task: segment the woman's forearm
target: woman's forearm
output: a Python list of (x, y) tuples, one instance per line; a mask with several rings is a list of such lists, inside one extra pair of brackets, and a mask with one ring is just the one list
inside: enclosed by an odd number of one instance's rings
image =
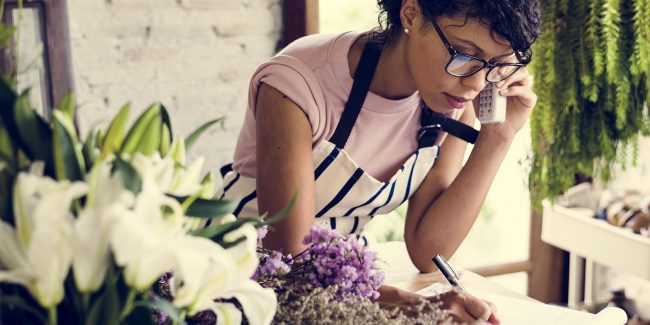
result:
[(421, 272), (430, 272), (436, 269), (430, 258), (436, 254), (442, 254), (447, 257), (451, 256), (460, 245), (476, 220), (495, 175), (505, 156), (511, 143), (512, 139), (505, 139), (489, 131), (482, 131), (467, 162), (455, 179), (438, 197), (431, 198), (427, 208), (419, 218), (411, 233), (406, 236), (407, 246), (412, 260)]

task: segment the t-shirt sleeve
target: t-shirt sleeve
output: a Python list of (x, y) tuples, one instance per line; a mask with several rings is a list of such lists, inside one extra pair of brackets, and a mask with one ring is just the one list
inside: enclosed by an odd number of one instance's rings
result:
[(260, 84), (264, 83), (276, 89), (285, 95), (299, 107), (307, 117), (312, 129), (312, 143), (321, 136), (324, 131), (325, 109), (325, 101), (321, 86), (313, 71), (305, 64), (299, 60), (293, 57), (285, 55), (281, 55), (275, 57), (258, 68), (254, 74), (249, 89), (249, 108), (255, 117), (257, 95)]

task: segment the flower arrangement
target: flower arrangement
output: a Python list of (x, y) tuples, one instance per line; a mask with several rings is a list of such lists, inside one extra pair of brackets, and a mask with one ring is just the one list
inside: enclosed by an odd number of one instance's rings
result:
[(383, 283), (384, 277), (377, 263), (375, 253), (364, 249), (362, 245), (352, 236), (345, 238), (325, 225), (316, 224), (311, 229), (309, 234), (304, 238), (303, 243), (310, 246), (304, 251), (295, 257), (288, 255), (284, 256), (278, 252), (261, 249), (261, 260), (256, 279), (262, 283), (270, 276), (283, 278), (285, 282), (311, 286), (317, 288), (337, 287), (336, 296), (338, 301), (345, 301), (352, 296), (375, 299), (379, 297), (378, 287)]
[(254, 277), (263, 287), (273, 288), (278, 297), (278, 307), (272, 323), (279, 324), (339, 324), (343, 323), (394, 324), (445, 324), (452, 323), (449, 315), (441, 306), (424, 299), (415, 305), (394, 305), (377, 302), (379, 295), (378, 289), (385, 280), (375, 253), (367, 250), (354, 236), (343, 237), (326, 225), (316, 224), (310, 230), (303, 242), (308, 248), (294, 257), (265, 249), (259, 248), (260, 263)]
[[(153, 323), (157, 311), (163, 311), (172, 322), (179, 323), (208, 310), (218, 323), (237, 324), (245, 318), (250, 324), (269, 324), (276, 309), (276, 298), (272, 289), (263, 288), (251, 278), (259, 263), (256, 252), (257, 228), (265, 224), (258, 216), (234, 221), (227, 216), (237, 202), (213, 200), (214, 180), (212, 174), (200, 178), (203, 158), (187, 163), (186, 152), (203, 131), (218, 120), (208, 122), (185, 139), (173, 136), (171, 122), (165, 108), (159, 104), (151, 105), (127, 131), (130, 106), (125, 104), (106, 130), (93, 131), (82, 141), (74, 124), (74, 108), (72, 96), (67, 96), (53, 112), (50, 121), (46, 121), (31, 108), (27, 92), (16, 94), (8, 82), (1, 81), (0, 89), (0, 323), (99, 324), (132, 323), (142, 324)], [(161, 299), (151, 293), (158, 279), (165, 275), (174, 299)], [(216, 220), (209, 228), (200, 227), (206, 217)]]

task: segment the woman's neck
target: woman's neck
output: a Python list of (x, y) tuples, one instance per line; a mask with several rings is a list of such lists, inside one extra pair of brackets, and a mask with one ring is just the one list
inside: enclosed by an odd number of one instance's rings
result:
[[(406, 58), (404, 48), (404, 38), (400, 36), (383, 49), (382, 53), (370, 87), (370, 91), (382, 97), (395, 100), (405, 98), (410, 96), (417, 90), (415, 86), (406, 63)], [(357, 39), (348, 54), (348, 59), (350, 70), (353, 76), (360, 59), (361, 55), (368, 39), (367, 35)]]

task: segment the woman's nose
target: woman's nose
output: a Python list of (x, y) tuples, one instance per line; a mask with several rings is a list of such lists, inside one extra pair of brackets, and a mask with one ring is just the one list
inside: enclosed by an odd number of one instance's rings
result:
[(485, 88), (487, 82), (486, 77), (487, 69), (483, 69), (470, 76), (464, 77), (461, 78), (461, 84), (471, 89), (476, 92), (479, 92)]

